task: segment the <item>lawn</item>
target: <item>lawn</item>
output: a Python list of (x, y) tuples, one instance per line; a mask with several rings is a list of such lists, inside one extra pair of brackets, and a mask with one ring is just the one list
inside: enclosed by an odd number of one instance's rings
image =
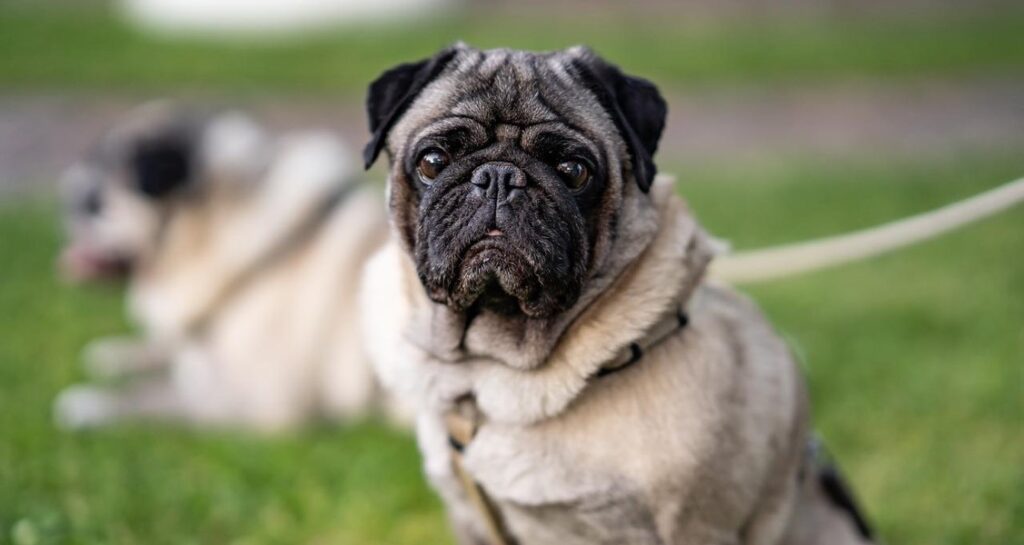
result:
[(31, 1), (0, 8), (0, 80), (8, 88), (134, 89), (167, 92), (167, 88), (253, 92), (279, 91), (336, 92), (361, 96), (367, 82), (396, 62), (425, 57), (460, 38), (479, 47), (559, 48), (579, 43), (589, 44), (606, 57), (666, 86), (778, 81), (794, 83), (827, 80), (857, 80), (867, 77), (943, 77), (979, 74), (1012, 75), (1024, 73), (1024, 9), (953, 17), (940, 11), (925, 17), (885, 19), (848, 16), (823, 19), (744, 20), (712, 23), (691, 21), (683, 17), (655, 18), (622, 10), (604, 15), (562, 13), (549, 17), (510, 13), (491, 18), (476, 11), (453, 13), (416, 25), (371, 25), (306, 33), (301, 39), (268, 44), (248, 42), (221, 43), (200, 39), (172, 41), (141, 34), (110, 14), (92, 7), (71, 10), (43, 9)]
[[(338, 430), (326, 425), (277, 439), (193, 432), (148, 425), (69, 435), (51, 426), (49, 404), (59, 388), (82, 378), (75, 354), (88, 338), (125, 331), (118, 291), (112, 288), (72, 289), (55, 281), (52, 264), (59, 241), (52, 203), (46, 198), (0, 206), (0, 506), (0, 540), (19, 545), (54, 543), (274, 543), (413, 544), (449, 542), (442, 511), (421, 479), (413, 439), (370, 422)], [(852, 479), (887, 542), (909, 544), (1011, 545), (1024, 542), (1024, 294), (1024, 210), (1017, 210), (936, 241), (880, 259), (750, 289), (803, 360), (812, 386), (817, 426)], [(1024, 172), (1024, 159), (1017, 157), (973, 157), (928, 164), (858, 161), (836, 164), (794, 158), (774, 165), (692, 167), (678, 185), (708, 226), (743, 247), (841, 231), (920, 211), (995, 185)]]

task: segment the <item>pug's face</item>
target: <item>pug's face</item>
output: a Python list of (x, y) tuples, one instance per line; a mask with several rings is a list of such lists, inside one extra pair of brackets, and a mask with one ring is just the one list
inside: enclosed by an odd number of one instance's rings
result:
[(423, 62), (399, 66), (381, 76), (370, 88), (368, 108), (373, 139), (365, 150), (368, 166), (384, 147), (391, 157), (390, 204), (394, 224), (415, 261), (418, 274), (430, 298), (457, 311), (484, 309), (536, 318), (553, 316), (575, 304), (587, 280), (600, 269), (618, 232), (617, 222), (625, 200), (642, 198), (654, 177), (653, 155), (665, 121), (665, 104), (652, 84), (625, 75), (583, 47), (548, 54), (504, 50), (480, 51), (459, 45)]
[(59, 262), (66, 277), (76, 281), (111, 280), (127, 276), (140, 257), (157, 245), (161, 219), (170, 201), (185, 188), (192, 178), (195, 133), (180, 112), (162, 103), (147, 105), (135, 111), (99, 141), (94, 149), (66, 171), (60, 182), (67, 241)]

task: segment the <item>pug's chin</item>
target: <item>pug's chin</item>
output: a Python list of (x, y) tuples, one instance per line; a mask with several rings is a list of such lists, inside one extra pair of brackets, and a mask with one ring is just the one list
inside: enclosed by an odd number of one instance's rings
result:
[(517, 298), (506, 291), (501, 286), (499, 281), (495, 278), (486, 284), (483, 290), (476, 294), (469, 295), (468, 299), (474, 299), (469, 308), (485, 309), (506, 316), (526, 315), (527, 313), (523, 307), (523, 303)]
[(492, 311), (507, 316), (521, 315), (530, 318), (544, 318), (556, 314), (559, 310), (543, 292), (539, 280), (524, 258), (515, 251), (501, 245), (484, 242), (471, 248), (461, 263), (458, 279), (446, 302), (451, 309), (462, 312), (472, 309)]

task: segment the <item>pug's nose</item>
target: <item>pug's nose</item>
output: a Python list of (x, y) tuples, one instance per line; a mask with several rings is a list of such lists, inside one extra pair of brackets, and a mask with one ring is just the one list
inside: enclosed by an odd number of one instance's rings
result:
[(490, 162), (476, 168), (473, 172), (471, 179), (471, 183), (485, 191), (487, 195), (493, 198), (503, 195), (507, 197), (512, 190), (525, 188), (527, 184), (525, 173), (520, 168), (513, 164), (504, 162)]

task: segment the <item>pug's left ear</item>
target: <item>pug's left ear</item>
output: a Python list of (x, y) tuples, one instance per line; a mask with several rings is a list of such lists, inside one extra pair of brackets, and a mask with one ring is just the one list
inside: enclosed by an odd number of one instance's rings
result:
[(194, 159), (188, 136), (183, 134), (167, 134), (138, 141), (132, 151), (131, 164), (138, 189), (144, 194), (153, 198), (161, 198), (184, 186), (191, 180), (194, 167)]
[(364, 165), (367, 169), (372, 165), (385, 145), (387, 135), (393, 125), (423, 89), (440, 74), (457, 53), (460, 48), (456, 45), (443, 50), (431, 58), (411, 63), (402, 64), (386, 71), (369, 86), (366, 104), (370, 131), (373, 137), (363, 150)]
[(611, 117), (627, 145), (631, 156), (635, 177), (641, 189), (645, 192), (649, 190), (657, 172), (653, 158), (665, 125), (667, 114), (667, 105), (654, 84), (641, 78), (626, 75), (617, 67), (603, 60), (587, 48), (579, 47), (569, 51), (576, 56), (572, 63), (585, 84), (596, 96)]

